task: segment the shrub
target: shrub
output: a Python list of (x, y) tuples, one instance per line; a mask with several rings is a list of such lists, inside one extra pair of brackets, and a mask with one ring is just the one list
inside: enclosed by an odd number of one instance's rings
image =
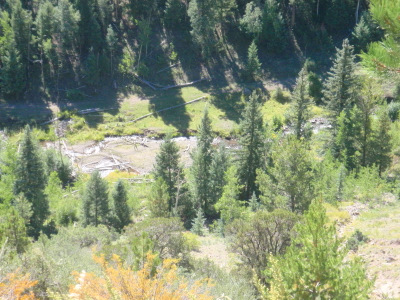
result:
[(388, 114), (392, 122), (393, 122), (399, 119), (400, 106), (400, 102), (391, 102), (388, 106)]
[(250, 221), (237, 220), (230, 225), (227, 229), (227, 233), (231, 236), (231, 248), (233, 252), (239, 255), (240, 259), (243, 263), (243, 267), (248, 271), (255, 270), (259, 276), (268, 262), (267, 257), (270, 252), (274, 255), (283, 254), (285, 250), (290, 244), (293, 232), (292, 230), (298, 219), (295, 214), (284, 210), (276, 210), (271, 213), (264, 211), (260, 211), (256, 212)]
[(348, 249), (353, 251), (357, 251), (359, 246), (365, 243), (369, 242), (369, 238), (360, 231), (357, 229), (351, 236), (348, 240), (347, 243), (347, 247)]

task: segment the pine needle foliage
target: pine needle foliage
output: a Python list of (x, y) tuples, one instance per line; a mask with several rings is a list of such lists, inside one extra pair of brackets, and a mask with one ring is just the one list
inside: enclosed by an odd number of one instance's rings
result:
[(271, 268), (265, 272), (271, 277), (269, 289), (261, 288), (263, 299), (273, 300), (284, 299), (368, 299), (373, 285), (373, 280), (367, 278), (365, 267), (359, 258), (352, 259), (347, 257), (348, 249), (343, 244), (343, 240), (338, 236), (334, 224), (329, 224), (323, 204), (319, 201), (314, 201), (304, 218), (295, 228), (296, 235), (285, 255), (281, 257), (270, 257)]
[(24, 130), (24, 134), (20, 143), (20, 147), (17, 161), (18, 161), (15, 172), (14, 194), (18, 195), (22, 194), (28, 202), (32, 204), (32, 215), (28, 227), (28, 232), (30, 236), (37, 237), (43, 228), (43, 225), (46, 219), (50, 214), (48, 201), (44, 192), (46, 186), (47, 180), (45, 173), (45, 168), (37, 142), (33, 136), (32, 132), (29, 126), (27, 125)]
[(333, 63), (333, 65), (328, 73), (328, 77), (324, 84), (324, 88), (323, 92), (324, 96), (324, 100), (330, 113), (331, 118), (334, 124), (336, 119), (344, 109), (352, 106), (356, 99), (357, 78), (355, 74), (356, 65), (355, 62), (355, 56), (353, 53), (353, 47), (346, 38), (342, 44), (342, 48), (336, 50), (336, 54)]

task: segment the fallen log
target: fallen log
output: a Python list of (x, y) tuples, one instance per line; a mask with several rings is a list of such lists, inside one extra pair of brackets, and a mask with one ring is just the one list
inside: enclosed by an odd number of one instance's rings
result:
[(166, 108), (150, 113), (147, 114), (130, 121), (125, 122), (128, 123), (134, 123), (145, 118), (155, 114), (157, 114), (161, 112), (176, 108), (187, 105), (192, 103), (197, 102), (205, 98), (207, 98), (207, 96), (203, 96), (198, 98), (197, 98), (188, 102), (183, 103), (181, 104)]
[(157, 74), (169, 69), (174, 67), (180, 64), (180, 62), (173, 64), (160, 70), (156, 72)]

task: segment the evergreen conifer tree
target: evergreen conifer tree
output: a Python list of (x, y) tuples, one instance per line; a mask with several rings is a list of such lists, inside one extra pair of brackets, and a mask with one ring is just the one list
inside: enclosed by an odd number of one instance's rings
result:
[(205, 232), (205, 223), (206, 219), (201, 208), (199, 208), (197, 212), (196, 218), (193, 220), (192, 225), (191, 231), (196, 234), (200, 236), (203, 236)]
[(243, 30), (249, 35), (253, 37), (256, 41), (258, 38), (262, 30), (262, 12), (258, 5), (253, 1), (252, 1), (248, 3), (247, 2), (244, 16), (240, 19), (240, 25), (242, 29)]
[(239, 199), (239, 197), (241, 186), (240, 186), (237, 174), (237, 170), (235, 166), (231, 166), (225, 173), (225, 178), (226, 184), (223, 189), (223, 192), (221, 197), (215, 205), (216, 211), (220, 213), (220, 217), (225, 224), (229, 224), (234, 220), (240, 218), (244, 214), (245, 210), (244, 202)]
[(3, 66), (0, 71), (0, 83), (1, 89), (4, 94), (9, 97), (16, 97), (20, 95), (24, 90), (26, 84), (25, 75), (25, 68), (18, 50), (13, 43), (5, 53), (4, 57), (1, 57)]
[(258, 172), (257, 181), (261, 192), (260, 199), (262, 203), (268, 210), (272, 211), (277, 208), (283, 208), (291, 210), (293, 212), (303, 212), (307, 209), (315, 195), (314, 181), (315, 181), (312, 158), (305, 142), (292, 137), (289, 137), (272, 151), (272, 158), (273, 166), (269, 168), (267, 173)]
[(348, 249), (343, 244), (336, 231), (335, 224), (330, 224), (322, 203), (315, 201), (306, 214), (303, 222), (299, 222), (295, 227), (296, 235), (284, 255), (279, 258), (270, 257), (271, 261), (271, 267), (267, 272), (271, 277), (269, 290), (258, 283), (264, 300), (295, 299), (368, 299), (374, 281), (367, 277), (365, 267), (359, 258), (348, 258)]
[(265, 138), (263, 120), (261, 113), (261, 97), (255, 90), (249, 98), (248, 102), (246, 103), (240, 124), (240, 137), (239, 142), (241, 149), (238, 154), (238, 175), (240, 179), (240, 184), (244, 186), (243, 195), (243, 199), (249, 199), (253, 192), (257, 192), (256, 183), (256, 170), (261, 167), (262, 169), (265, 149)]
[(289, 120), (289, 124), (293, 131), (297, 139), (303, 138), (309, 135), (306, 125), (311, 116), (311, 106), (312, 102), (308, 95), (308, 76), (306, 66), (303, 66), (298, 76), (294, 90), (292, 95), (291, 104), (288, 114), (287, 119)]
[(85, 226), (92, 225), (97, 226), (101, 224), (108, 224), (109, 214), (108, 191), (108, 185), (106, 181), (102, 179), (99, 172), (95, 171), (91, 176), (88, 182), (87, 181), (85, 192), (83, 198), (83, 221)]
[(20, 0), (12, 1), (11, 25), (13, 29), (14, 35), (15, 46), (21, 56), (22, 62), (25, 68), (28, 66), (28, 61), (30, 54), (31, 32), (32, 18), (31, 13), (23, 8)]
[(208, 209), (210, 210), (205, 214), (214, 218), (216, 213), (215, 211), (214, 204), (221, 198), (223, 189), (226, 183), (225, 178), (225, 173), (227, 170), (229, 165), (229, 161), (228, 154), (226, 150), (224, 145), (221, 145), (218, 150), (213, 153), (211, 165), (210, 170), (210, 199)]
[(215, 45), (215, 36), (214, 31), (216, 23), (216, 15), (213, 9), (213, 5), (211, 0), (193, 0), (189, 2), (188, 13), (192, 29), (191, 33), (194, 40), (201, 48), (204, 56), (209, 56), (211, 52)]
[(0, 244), (3, 245), (6, 241), (8, 247), (9, 247), (18, 254), (23, 253), (30, 242), (26, 232), (26, 228), (24, 220), (13, 207), (10, 207), (1, 211), (0, 212)]
[(252, 195), (252, 196), (249, 201), (249, 207), (252, 212), (255, 212), (260, 209), (260, 204), (254, 191)]
[(153, 183), (149, 200), (149, 207), (152, 217), (166, 217), (170, 216), (168, 186), (162, 177), (158, 177), (154, 183)]
[(164, 141), (161, 145), (160, 150), (156, 157), (156, 161), (153, 172), (155, 178), (162, 178), (167, 185), (168, 193), (168, 208), (171, 212), (177, 196), (178, 188), (178, 184), (184, 180), (184, 173), (179, 161), (180, 157), (179, 153), (179, 149), (176, 143), (172, 140), (170, 136), (167, 136)]
[(85, 80), (87, 84), (93, 87), (95, 87), (98, 85), (100, 77), (100, 71), (98, 63), (98, 57), (99, 53), (95, 54), (93, 48), (92, 48), (87, 58), (86, 63), (85, 71), (86, 75)]
[(41, 157), (39, 147), (32, 134), (30, 127), (27, 125), (25, 128), (24, 134), (20, 143), (20, 151), (19, 151), (15, 173), (14, 194), (18, 195), (22, 194), (25, 198), (32, 206), (32, 214), (28, 228), (28, 234), (31, 236), (38, 237), (41, 230), (46, 219), (49, 215), (49, 204), (44, 192), (46, 185), (47, 179), (45, 175), (45, 171), (44, 164)]
[(210, 168), (212, 160), (212, 154), (213, 152), (211, 147), (212, 137), (211, 120), (208, 115), (208, 111), (206, 109), (199, 128), (199, 134), (197, 143), (197, 147), (192, 154), (193, 162), (190, 170), (191, 176), (191, 183), (192, 195), (194, 199), (194, 207), (197, 209), (201, 207), (203, 211), (209, 211), (210, 191)]
[(249, 78), (254, 79), (260, 74), (261, 66), (261, 64), (258, 57), (258, 49), (256, 44), (254, 40), (253, 40), (248, 49), (248, 55), (246, 69), (246, 73)]
[(328, 77), (324, 84), (324, 100), (329, 111), (334, 126), (336, 123), (336, 119), (345, 108), (349, 108), (355, 103), (356, 97), (357, 78), (355, 74), (355, 56), (353, 53), (353, 47), (346, 38), (343, 42), (341, 49), (337, 49), (333, 65), (328, 73)]
[(279, 1), (275, 0), (266, 0), (264, 6), (262, 20), (262, 28), (261, 39), (266, 45), (269, 51), (277, 53), (283, 52), (286, 47), (288, 42), (288, 35), (287, 33), (288, 29), (285, 23), (284, 17), (279, 6)]
[(337, 134), (335, 138), (334, 153), (337, 158), (344, 163), (345, 167), (349, 170), (357, 169), (360, 165), (361, 159), (361, 147), (362, 131), (361, 120), (362, 118), (360, 110), (355, 106), (353, 109), (345, 109), (340, 115), (337, 122), (338, 129)]
[(116, 184), (115, 185), (113, 193), (112, 193), (114, 213), (114, 217), (116, 218), (116, 222), (115, 227), (119, 230), (121, 230), (127, 225), (131, 222), (130, 217), (130, 209), (127, 204), (128, 197), (126, 188), (122, 180), (118, 180)]
[(377, 127), (374, 131), (373, 138), (372, 153), (373, 151), (373, 163), (378, 166), (379, 176), (390, 166), (391, 162), (391, 156), (392, 144), (390, 132), (390, 119), (386, 109), (382, 109), (379, 114)]

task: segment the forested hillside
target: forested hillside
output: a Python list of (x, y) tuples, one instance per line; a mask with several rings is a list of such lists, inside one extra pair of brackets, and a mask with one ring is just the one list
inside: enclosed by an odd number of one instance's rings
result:
[(400, 299), (400, 0), (298, 0), (294, 1), (260, 0), (121, 0), (38, 0), (32, 1), (8, 0), (0, 4), (0, 299), (247, 299)]

